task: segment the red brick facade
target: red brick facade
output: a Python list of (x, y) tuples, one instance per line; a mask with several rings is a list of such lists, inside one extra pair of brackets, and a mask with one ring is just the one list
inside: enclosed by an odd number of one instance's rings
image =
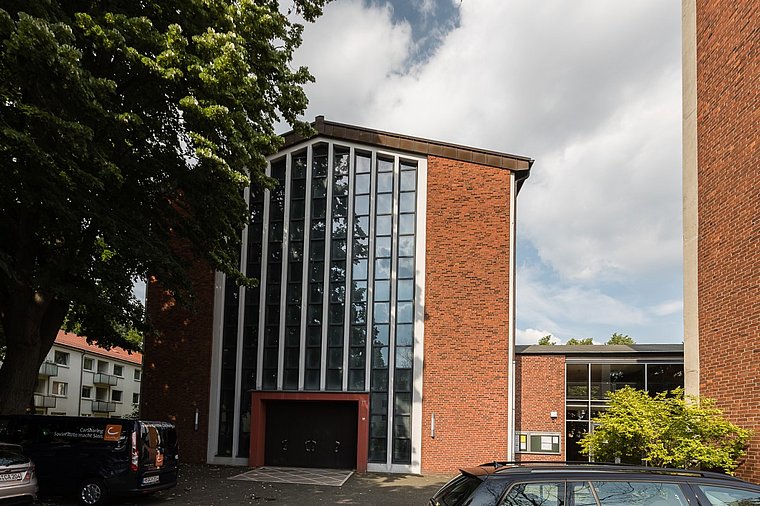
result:
[[(516, 355), (515, 403), (516, 417), (515, 428), (516, 432), (547, 432), (560, 434), (560, 455), (525, 454), (516, 453), (516, 460), (543, 461), (560, 461), (565, 459), (565, 355)], [(557, 419), (550, 416), (552, 412), (557, 412)]]
[[(148, 286), (147, 309), (153, 324), (160, 332), (157, 337), (145, 339), (141, 403), (141, 417), (145, 419), (170, 420), (177, 424), (183, 462), (206, 463), (207, 439), (214, 297), (214, 273), (204, 264), (196, 261), (191, 270), (196, 299), (194, 312), (179, 308), (153, 279)], [(199, 429), (194, 429), (196, 408), (199, 413)]]
[[(510, 171), (430, 156), (428, 162), (425, 329), (422, 425), (422, 472), (449, 472), (460, 466), (507, 458), (509, 246)], [(435, 438), (431, 433), (431, 419), (435, 415)]]
[(752, 1), (727, 2), (697, 0), (697, 49), (698, 224), (699, 230), (698, 261), (700, 387), (702, 395), (715, 398), (732, 421), (755, 432), (746, 462), (737, 473), (749, 481), (760, 482), (760, 328), (760, 101), (757, 94), (760, 89), (760, 30), (760, 4)]

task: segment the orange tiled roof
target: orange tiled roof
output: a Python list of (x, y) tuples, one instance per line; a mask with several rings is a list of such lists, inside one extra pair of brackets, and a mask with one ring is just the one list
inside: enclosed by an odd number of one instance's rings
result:
[(116, 347), (107, 350), (98, 346), (87, 343), (86, 338), (75, 334), (62, 331), (59, 332), (55, 340), (55, 344), (69, 347), (84, 351), (93, 354), (120, 360), (138, 365), (142, 365), (142, 354), (138, 352), (128, 352), (122, 348)]

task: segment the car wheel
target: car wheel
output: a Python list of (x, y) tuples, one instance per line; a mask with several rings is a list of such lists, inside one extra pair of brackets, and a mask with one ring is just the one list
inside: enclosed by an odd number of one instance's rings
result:
[(86, 478), (80, 485), (79, 490), (79, 502), (84, 505), (91, 506), (99, 506), (105, 504), (107, 500), (107, 490), (104, 483), (101, 479), (94, 477), (90, 478)]

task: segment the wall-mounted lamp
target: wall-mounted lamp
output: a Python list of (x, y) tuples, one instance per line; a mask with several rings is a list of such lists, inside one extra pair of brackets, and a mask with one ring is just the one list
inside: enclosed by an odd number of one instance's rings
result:
[(199, 430), (199, 409), (197, 408), (195, 408), (194, 419), (194, 430), (197, 431)]
[(434, 439), (435, 439), (435, 429), (436, 431), (435, 422), (435, 413), (432, 413), (431, 416), (431, 438)]
[(556, 411), (551, 411), (550, 413), (550, 417), (553, 419), (557, 419), (558, 417), (558, 412)]

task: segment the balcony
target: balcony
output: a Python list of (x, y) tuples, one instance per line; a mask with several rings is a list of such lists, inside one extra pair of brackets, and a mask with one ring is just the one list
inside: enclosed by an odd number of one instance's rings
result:
[(100, 386), (117, 386), (117, 377), (112, 375), (101, 373), (93, 374), (93, 385)]
[(41, 364), (38, 375), (41, 377), (49, 377), (58, 375), (58, 365), (51, 362), (46, 361)]
[(93, 400), (91, 410), (94, 413), (110, 413), (116, 411), (116, 403), (112, 402)]
[(34, 397), (34, 408), (56, 408), (56, 398), (48, 395), (40, 394), (35, 393), (33, 397)]

